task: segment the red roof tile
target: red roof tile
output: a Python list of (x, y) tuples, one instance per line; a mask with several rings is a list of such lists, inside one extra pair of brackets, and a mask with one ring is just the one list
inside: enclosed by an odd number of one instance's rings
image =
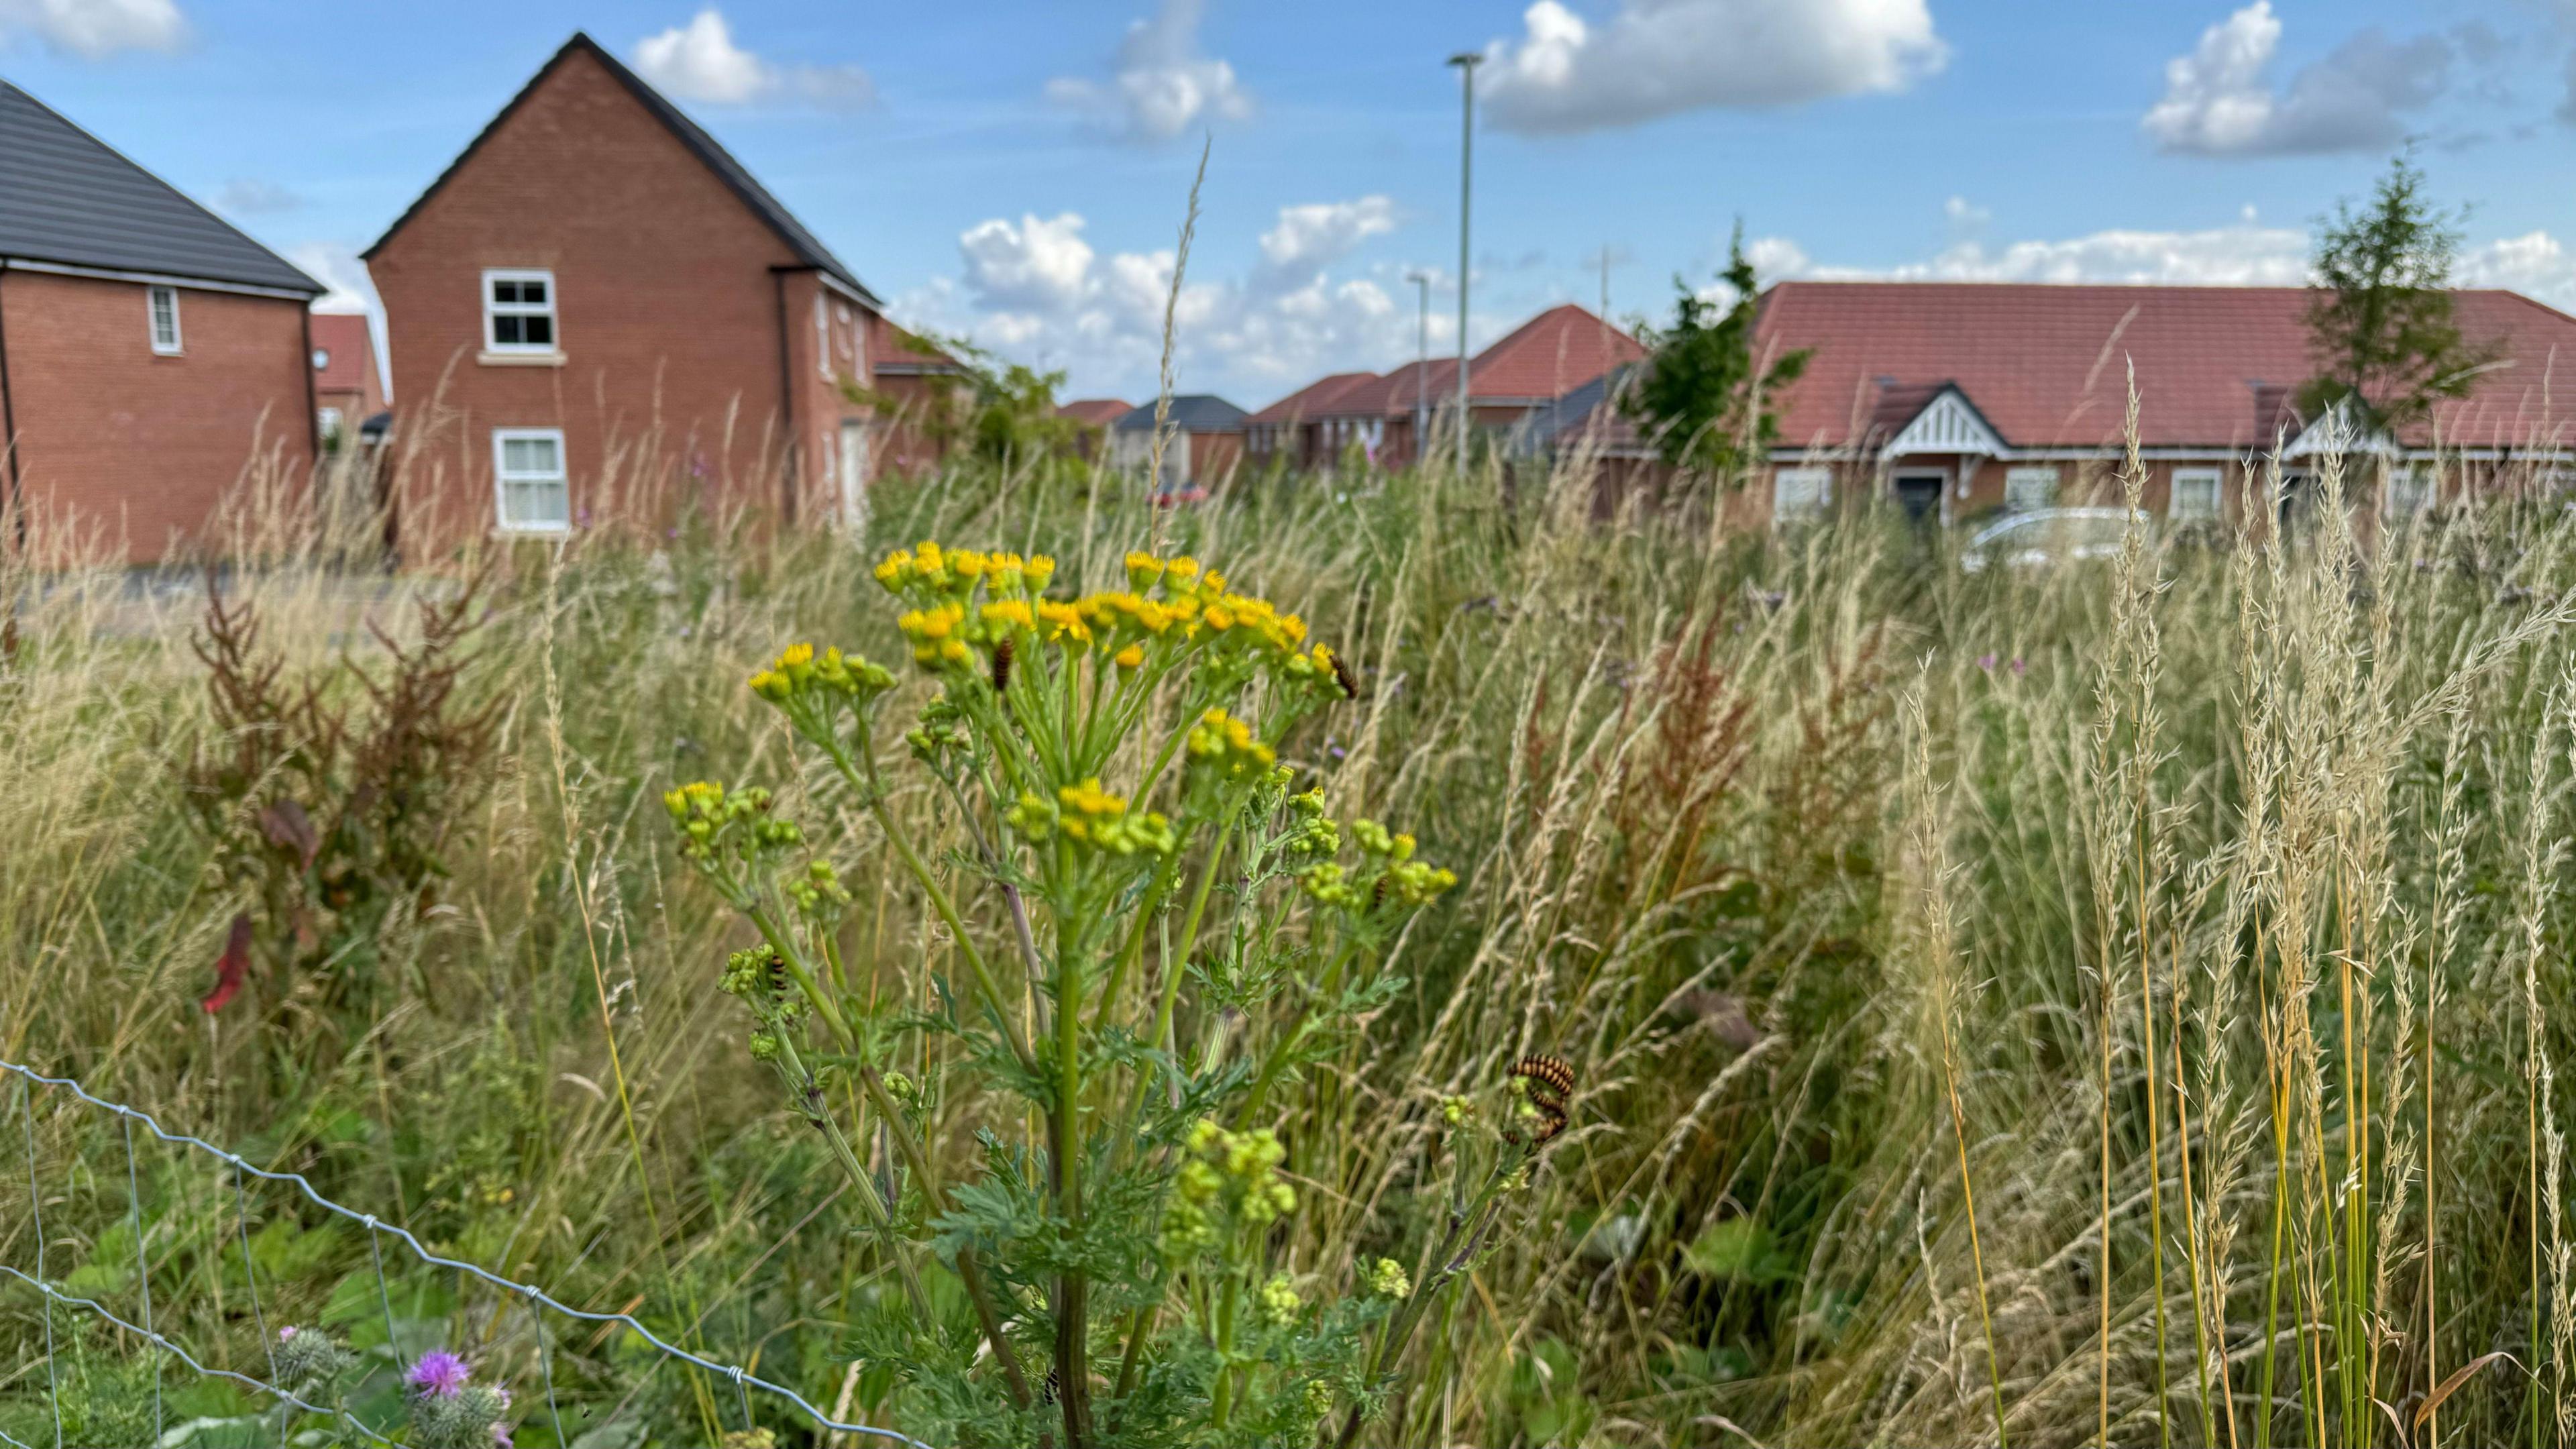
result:
[(1133, 405), (1117, 398), (1097, 398), (1069, 401), (1059, 406), (1057, 411), (1060, 416), (1070, 417), (1088, 425), (1104, 428), (1134, 409)]
[(1359, 385), (1335, 397), (1320, 415), (1335, 416), (1400, 416), (1414, 413), (1425, 378), (1434, 403), (1454, 395), (1455, 358), (1411, 363)]
[[(1766, 292), (1755, 345), (1764, 356), (1807, 347), (1814, 355), (1785, 400), (1779, 435), (1788, 447), (1839, 447), (1903, 426), (1895, 414), (1909, 398), (1919, 408), (1944, 383), (1954, 383), (2010, 447), (2098, 447), (2120, 439), (2132, 364), (2140, 400), (2140, 442), (2149, 447), (2265, 448), (2286, 425), (2286, 396), (2315, 373), (2304, 317), (2313, 293), (2295, 288), (1790, 281)], [(2440, 405), (2433, 428), (2447, 445), (2478, 446), (2565, 444), (2576, 429), (2576, 319), (2509, 291), (2467, 290), (2454, 293), (2456, 323), (2472, 343), (2494, 341), (2503, 355), (2470, 397)]]
[(1472, 402), (1550, 401), (1586, 384), (1617, 365), (1644, 357), (1645, 350), (1635, 339), (1578, 305), (1562, 304), (1541, 313), (1477, 355), (1471, 363), (1469, 381)]
[(1335, 414), (1339, 410), (1332, 405), (1338, 400), (1380, 380), (1378, 374), (1363, 371), (1331, 374), (1293, 392), (1254, 414), (1249, 421), (1254, 424), (1284, 422)]
[(310, 320), (312, 348), (327, 355), (327, 362), (315, 372), (315, 387), (325, 391), (364, 391), (367, 374), (374, 367), (368, 318), (361, 314), (312, 313)]
[[(1615, 366), (1642, 358), (1645, 351), (1637, 341), (1578, 305), (1564, 304), (1542, 312), (1473, 358), (1468, 379), (1474, 404), (1505, 405), (1552, 401), (1585, 385)], [(1308, 405), (1308, 416), (1401, 416), (1413, 414), (1426, 386), (1434, 406), (1454, 398), (1456, 383), (1455, 357), (1406, 364), (1369, 383), (1334, 394), (1327, 403)]]

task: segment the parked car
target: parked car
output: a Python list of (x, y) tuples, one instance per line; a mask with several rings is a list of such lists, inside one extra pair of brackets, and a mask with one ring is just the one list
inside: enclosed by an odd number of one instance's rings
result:
[(1964, 571), (1979, 572), (1993, 566), (2033, 568), (2116, 556), (2131, 525), (2152, 535), (2153, 522), (2147, 515), (2109, 507), (2046, 508), (2015, 514), (1982, 528), (1972, 537), (1959, 558)]

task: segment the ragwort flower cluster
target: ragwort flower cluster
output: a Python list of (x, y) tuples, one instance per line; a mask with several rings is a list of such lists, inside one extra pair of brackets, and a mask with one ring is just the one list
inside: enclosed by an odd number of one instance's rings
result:
[[(927, 1343), (945, 1331), (917, 1279), (934, 1234), (986, 1339), (979, 1369), (956, 1369), (945, 1346), (925, 1351), (914, 1371), (966, 1375), (933, 1401), (990, 1407), (959, 1439), (1093, 1443), (1094, 1337), (1120, 1334), (1119, 1395), (1141, 1362), (1154, 1382), (1198, 1373), (1195, 1401), (1159, 1388), (1133, 1411), (1201, 1416), (1134, 1433), (1189, 1443), (1310, 1434), (1337, 1394), (1370, 1394), (1359, 1333), (1388, 1300), (1306, 1303), (1269, 1230), (1299, 1208), (1289, 1148), (1265, 1122), (1271, 1091), (1295, 1091), (1361, 1012), (1402, 983), (1382, 967), (1394, 924), (1456, 884), (1453, 874), (1416, 859), (1414, 840), (1366, 819), (1337, 824), (1316, 787), (1296, 794), (1290, 732), (1311, 711), (1359, 697), (1358, 675), (1296, 616), (1189, 559), (1129, 554), (1120, 587), (1058, 596), (1052, 558), (922, 544), (889, 554), (873, 574), (898, 604), (902, 645), (934, 692), (901, 737), (934, 789), (893, 810), (876, 714), (899, 685), (894, 671), (844, 651), (795, 643), (749, 677), (748, 687), (824, 758), (856, 810), (818, 815), (815, 841), (758, 785), (684, 784), (664, 797), (683, 854), (760, 933), (726, 962), (719, 984), (755, 1016), (751, 1046), (826, 1140), (889, 1251)], [(936, 924), (875, 937), (934, 941), (926, 956), (845, 963), (839, 924), (856, 906), (831, 859), (862, 812)], [(1009, 1114), (966, 1106), (982, 1122), (1030, 1122), (1022, 1141), (994, 1144), (985, 1176), (947, 1189), (931, 1155), (981, 1081), (1022, 1099)], [(1151, 1262), (1160, 1302), (1120, 1299), (1116, 1323), (1088, 1318), (1091, 1264)], [(901, 1171), (884, 1192), (835, 1116), (849, 1083)], [(888, 969), (930, 975), (927, 989), (892, 993), (860, 974)], [(925, 798), (940, 812), (940, 841), (915, 841)], [(925, 1096), (899, 1064), (953, 1085)], [(988, 1281), (987, 1253), (1014, 1270)], [(936, 1016), (895, 1005), (937, 1001)]]

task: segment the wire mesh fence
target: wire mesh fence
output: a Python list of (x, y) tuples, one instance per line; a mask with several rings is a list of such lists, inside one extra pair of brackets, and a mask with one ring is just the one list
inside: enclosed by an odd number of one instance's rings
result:
[[(0, 1449), (132, 1444), (204, 1449), (239, 1443), (385, 1445), (430, 1443), (453, 1427), (417, 1416), (431, 1398), (456, 1399), (472, 1369), (451, 1344), (464, 1345), (489, 1379), (490, 1442), (508, 1446), (515, 1430), (537, 1428), (563, 1449), (637, 1449), (645, 1442), (639, 1396), (645, 1382), (670, 1369), (700, 1377), (689, 1389), (713, 1444), (766, 1444), (763, 1429), (799, 1429), (825, 1444), (930, 1447), (895, 1430), (834, 1417), (794, 1388), (674, 1343), (628, 1313), (575, 1308), (545, 1289), (430, 1250), (410, 1230), (324, 1196), (303, 1174), (274, 1171), (63, 1078), (0, 1059), (0, 1081), (15, 1077), (32, 1263), (0, 1262), (0, 1298), (32, 1293), (41, 1325), (42, 1373), (0, 1385), (0, 1408), (34, 1388), (46, 1410), (33, 1421), (0, 1419)], [(344, 1279), (314, 1323), (271, 1322), (273, 1303), (262, 1295), (261, 1246), (293, 1253), (296, 1226), (308, 1210), (363, 1231), (368, 1265)], [(118, 1129), (106, 1171), (85, 1155), (56, 1168), (55, 1196), (105, 1204), (122, 1176), (123, 1224), (102, 1208), (83, 1237), (86, 1250), (68, 1273), (49, 1259), (46, 1175), (38, 1145), (39, 1111), (112, 1117)], [(595, 1393), (576, 1403), (558, 1390), (558, 1355), (577, 1350), (565, 1335), (589, 1325), (593, 1346), (622, 1334), (628, 1387), (602, 1404)], [(236, 1332), (190, 1346), (171, 1334), (171, 1263), (186, 1247), (182, 1292), (213, 1295), (213, 1321), (247, 1326), (257, 1347), (245, 1347)], [(158, 1316), (144, 1182), (166, 1177), (181, 1183), (180, 1226), (166, 1230)], [(177, 1384), (226, 1383), (244, 1391), (255, 1410), (227, 1415), (186, 1414)], [(431, 1269), (477, 1291), (438, 1301), (405, 1280), (405, 1268)], [(154, 1140), (176, 1150), (146, 1174)]]

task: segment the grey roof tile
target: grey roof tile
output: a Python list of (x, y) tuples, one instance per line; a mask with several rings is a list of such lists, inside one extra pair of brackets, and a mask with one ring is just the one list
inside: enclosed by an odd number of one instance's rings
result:
[(19, 88), (0, 79), (0, 257), (271, 288), (312, 296), (326, 289), (305, 273)]
[[(1169, 409), (1170, 425), (1179, 432), (1219, 432), (1242, 431), (1250, 416), (1241, 408), (1218, 396), (1206, 394), (1172, 396)], [(1156, 408), (1152, 403), (1135, 408), (1112, 426), (1121, 431), (1150, 430), (1154, 425)]]

